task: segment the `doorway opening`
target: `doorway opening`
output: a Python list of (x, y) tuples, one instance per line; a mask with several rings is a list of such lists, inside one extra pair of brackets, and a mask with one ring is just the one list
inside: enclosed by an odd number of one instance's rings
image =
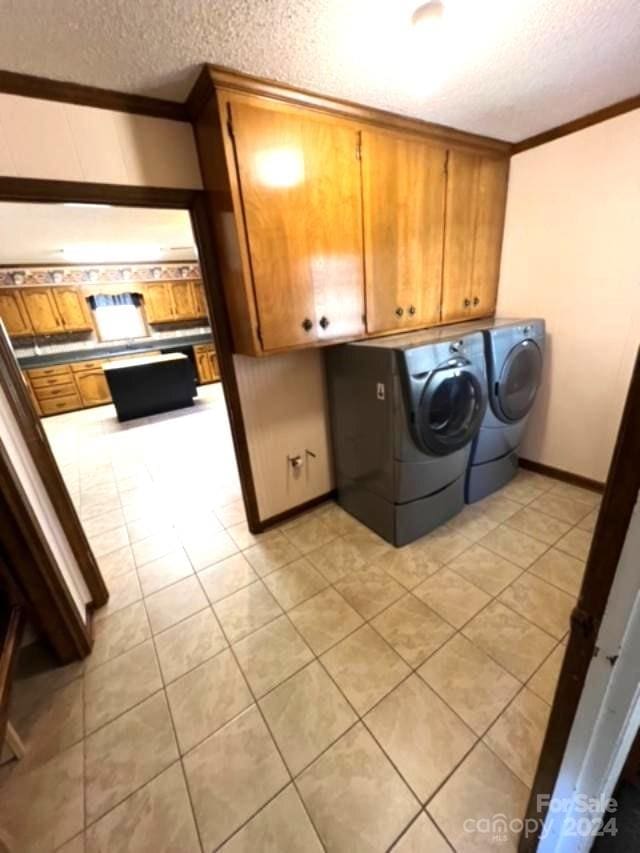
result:
[(5, 202), (0, 203), (0, 314), (33, 403), (110, 594), (109, 603), (95, 614), (97, 622), (138, 596), (169, 585), (236, 550), (228, 528), (247, 525), (231, 427), (225, 403), (208, 299), (188, 209), (115, 206), (106, 204)]

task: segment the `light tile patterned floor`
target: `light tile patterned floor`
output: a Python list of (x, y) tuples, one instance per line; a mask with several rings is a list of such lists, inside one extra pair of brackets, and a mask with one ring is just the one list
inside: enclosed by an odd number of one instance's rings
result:
[[(95, 650), (86, 662), (52, 670), (34, 658), (15, 690), (13, 720), (30, 748), (26, 760), (0, 768), (0, 824), (24, 851), (224, 851), (345, 851), (480, 851), (493, 849), (487, 835), (465, 831), (465, 819), (524, 813), (598, 506), (598, 496), (524, 471), (500, 493), (468, 509), (437, 532), (396, 551), (333, 504), (327, 504), (256, 538), (247, 529), (220, 386), (211, 386), (194, 409), (118, 426), (109, 407), (47, 419), (45, 426), (112, 593), (109, 605), (97, 615)], [(495, 849), (515, 850), (514, 838)]]

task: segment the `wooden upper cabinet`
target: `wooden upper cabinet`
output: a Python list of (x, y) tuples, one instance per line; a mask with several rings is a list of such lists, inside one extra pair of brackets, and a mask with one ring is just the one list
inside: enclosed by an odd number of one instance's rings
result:
[(230, 113), (238, 175), (261, 342), (265, 352), (318, 342), (358, 336), (363, 333), (364, 295), (360, 171), (357, 127), (303, 110), (290, 110), (231, 100)]
[(33, 330), (23, 302), (21, 292), (16, 289), (4, 289), (0, 291), (0, 317), (3, 321), (10, 337), (18, 337), (33, 334)]
[(143, 296), (146, 316), (148, 323), (159, 323), (172, 322), (174, 318), (173, 305), (169, 282), (155, 282), (145, 284)]
[(147, 319), (149, 323), (155, 324), (193, 320), (207, 317), (207, 313), (202, 290), (202, 283), (190, 280), (179, 281), (146, 283), (144, 287), (144, 302)]
[(29, 287), (22, 290), (22, 299), (32, 327), (35, 334), (42, 334), (46, 335), (63, 333), (65, 329), (52, 292), (52, 288), (46, 288)]
[(197, 315), (194, 289), (191, 280), (171, 282), (171, 291), (173, 312), (175, 320), (194, 319)]
[(362, 189), (363, 199), (367, 332), (374, 333), (432, 325), (440, 320), (445, 192), (446, 147), (429, 144), (413, 137), (365, 130), (362, 134)]
[(93, 327), (87, 303), (81, 291), (75, 287), (58, 286), (51, 289), (57, 311), (65, 331), (73, 332), (78, 331), (91, 331)]
[(504, 158), (498, 158), (451, 149), (448, 161), (447, 194), (444, 251), (442, 321), (449, 321), (486, 316), (494, 313), (497, 294), (508, 175), (508, 161)]

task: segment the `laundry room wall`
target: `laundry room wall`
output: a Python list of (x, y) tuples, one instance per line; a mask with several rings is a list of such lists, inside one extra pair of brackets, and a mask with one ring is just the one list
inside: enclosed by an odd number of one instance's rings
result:
[(640, 109), (513, 156), (511, 164), (498, 303), (499, 316), (542, 316), (547, 321), (548, 345), (543, 385), (531, 417), (522, 452), (523, 457), (601, 482), (606, 478), (633, 364), (640, 342), (640, 253), (637, 247), (640, 233)]
[(0, 176), (178, 188), (202, 188), (202, 183), (192, 127), (189, 123), (67, 103), (0, 93)]
[[(200, 189), (202, 181), (192, 127), (189, 123), (0, 93), (0, 176)], [(333, 481), (322, 352), (314, 351), (260, 359), (236, 357), (235, 363), (258, 499), (259, 516), (263, 520), (331, 490)], [(307, 448), (318, 450), (315, 458), (306, 455), (304, 471), (294, 476), (287, 464), (287, 455), (296, 455)]]

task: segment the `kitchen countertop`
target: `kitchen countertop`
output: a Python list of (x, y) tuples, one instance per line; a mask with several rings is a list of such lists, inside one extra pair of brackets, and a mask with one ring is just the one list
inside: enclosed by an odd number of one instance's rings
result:
[(111, 344), (98, 344), (94, 347), (89, 348), (85, 347), (56, 353), (47, 353), (18, 357), (18, 362), (21, 368), (25, 369), (66, 364), (81, 361), (120, 356), (159, 350), (168, 351), (199, 344), (214, 343), (211, 334), (205, 333), (199, 333), (175, 338), (159, 339), (145, 339), (138, 342), (125, 345), (121, 343)]

